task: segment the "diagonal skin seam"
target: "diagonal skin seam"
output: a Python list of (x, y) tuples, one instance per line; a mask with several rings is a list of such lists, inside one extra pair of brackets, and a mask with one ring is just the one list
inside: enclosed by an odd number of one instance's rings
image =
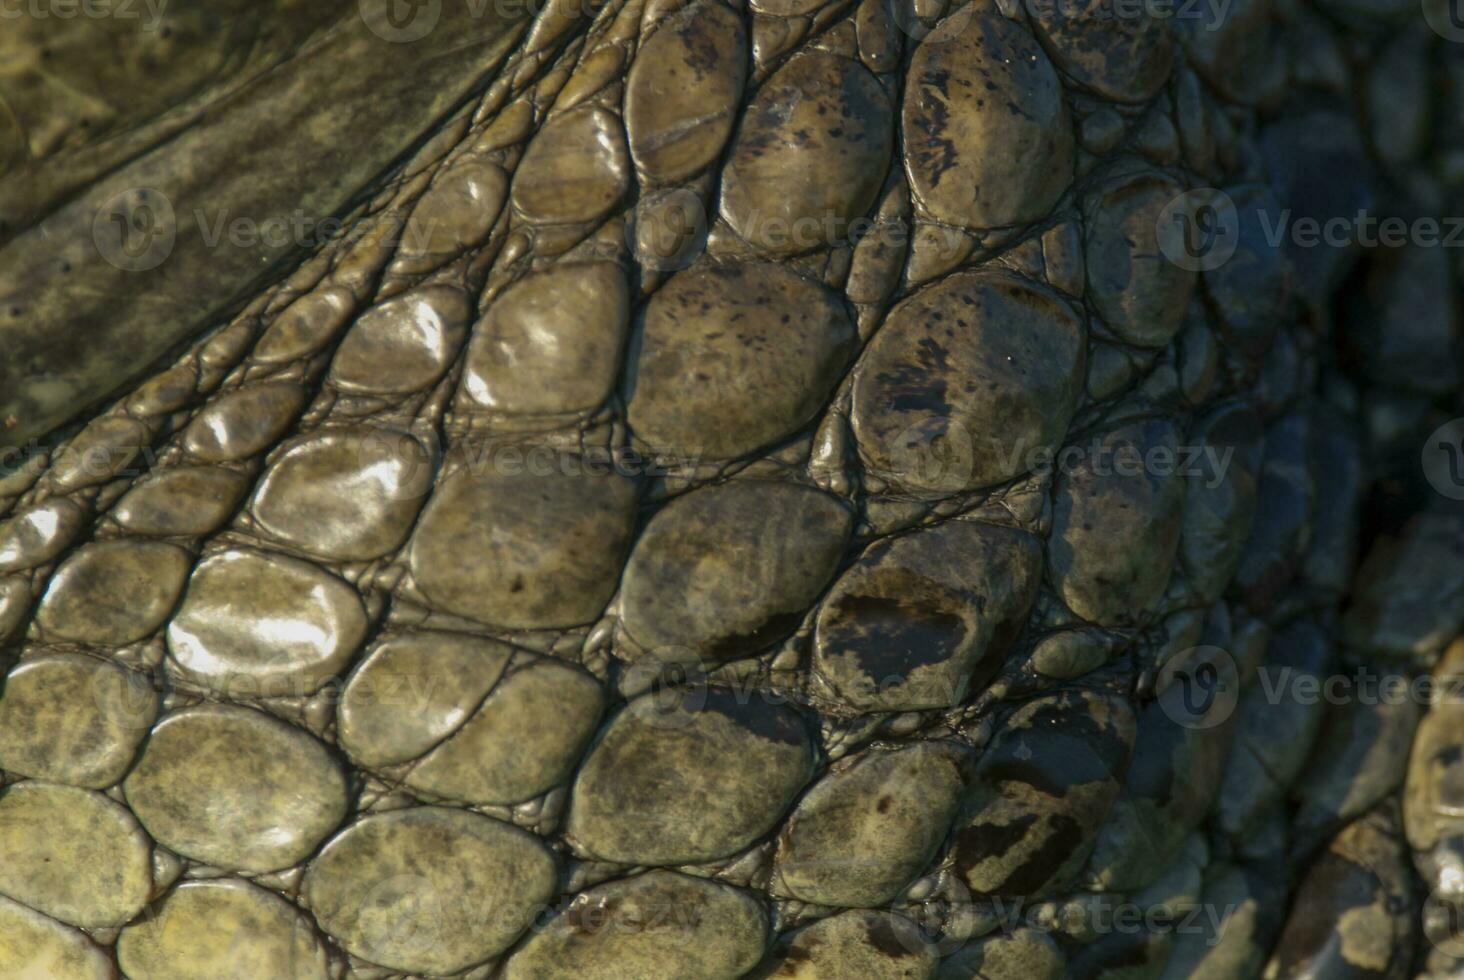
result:
[[(152, 188), (174, 204), (179, 215), (202, 210), (264, 219), (301, 210), (312, 217), (338, 214), (409, 149), (494, 76), (528, 29), (528, 13), (472, 25), (443, 22), (430, 38), (413, 44), (389, 44), (371, 35), (361, 19), (351, 19), (322, 43), (316, 57), (294, 60), (233, 100), (227, 115), (211, 118), (123, 168), (0, 249), (0, 345), (7, 353), (0, 367), (0, 447), (16, 446), (49, 432), (102, 401), (277, 274), (296, 249), (290, 245), (209, 243), (197, 223), (179, 222), (176, 244), (164, 263), (144, 272), (127, 272), (106, 262), (92, 240), (93, 220), (108, 201), (138, 188)], [(463, 44), (475, 25), (482, 43)], [(341, 64), (364, 65), (362, 72), (341, 72)]]

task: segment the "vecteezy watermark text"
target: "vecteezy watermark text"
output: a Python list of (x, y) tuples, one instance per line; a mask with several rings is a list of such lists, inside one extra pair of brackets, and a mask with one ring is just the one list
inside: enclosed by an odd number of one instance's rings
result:
[(1235, 448), (1210, 445), (1155, 445), (1144, 447), (1125, 441), (1108, 442), (1096, 437), (1088, 444), (1074, 443), (1058, 449), (1040, 447), (1030, 450), (1019, 443), (1007, 459), (1008, 465), (1021, 457), (1028, 472), (1045, 473), (1054, 470), (1061, 475), (1073, 475), (1081, 470), (1100, 476), (1140, 477), (1145, 475), (1158, 477), (1179, 476), (1203, 481), (1205, 487), (1213, 489), (1222, 483), (1235, 454)]
[(1103, 477), (1182, 477), (1211, 490), (1226, 481), (1237, 448), (1233, 446), (1158, 443), (1149, 446), (1108, 434), (1059, 447), (997, 432), (983, 432), (979, 437), (961, 420), (944, 415), (922, 417), (904, 426), (896, 437), (885, 442), (893, 448), (888, 462), (868, 468), (867, 473), (892, 486), (913, 486), (950, 493), (968, 489), (978, 460), (996, 461), (1002, 473), (1035, 475), (1045, 479), (1055, 475), (1071, 477), (1083, 473)]
[(1426, 479), (1437, 492), (1451, 500), (1464, 500), (1464, 417), (1453, 419), (1436, 429), (1425, 442), (1422, 454), (1422, 466)]
[(11, 21), (23, 18), (39, 21), (52, 20), (91, 19), (142, 20), (142, 31), (156, 31), (160, 26), (170, 0), (0, 0), (0, 20)]
[[(231, 216), (227, 208), (211, 214), (196, 208), (192, 213), (206, 248), (216, 248), (222, 240), (237, 248), (253, 248), (261, 245), (272, 248), (284, 248), (292, 246), (313, 247), (343, 238), (353, 227), (345, 220), (332, 216), (315, 218), (298, 209), (288, 214), (261, 219), (244, 216)], [(419, 222), (407, 222), (404, 226), (404, 239), (414, 239), (419, 248), (430, 242), (430, 221), (425, 228)]]
[(1323, 219), (1307, 216), (1294, 219), (1292, 209), (1283, 209), (1278, 216), (1259, 211), (1260, 225), (1267, 244), (1275, 249), (1288, 240), (1299, 248), (1342, 248), (1356, 245), (1366, 248), (1400, 248), (1412, 245), (1428, 248), (1437, 247), (1451, 248), (1464, 247), (1464, 217), (1420, 217), (1410, 221), (1400, 217), (1381, 217), (1361, 209), (1351, 216)]
[[(199, 207), (180, 213), (166, 194), (154, 188), (140, 187), (118, 193), (103, 204), (92, 219), (92, 240), (103, 259), (123, 271), (147, 271), (162, 265), (172, 254), (180, 236), (188, 230), (190, 220), (204, 248), (271, 249), (314, 248), (359, 234), (358, 225), (334, 216), (310, 216), (302, 208), (283, 214), (261, 216), (236, 214), (226, 208), (212, 211)], [(430, 250), (435, 221), (415, 218), (404, 223), (395, 240), (378, 239), (383, 245), (396, 245), (420, 252)]]
[[(1398, 249), (1408, 247), (1433, 248), (1464, 248), (1464, 216), (1385, 217), (1361, 208), (1353, 214), (1322, 217), (1295, 214), (1292, 209), (1251, 208), (1245, 214), (1245, 226), (1255, 249), (1263, 245), (1274, 252), (1285, 246), (1295, 249), (1333, 248)], [(1156, 224), (1156, 238), (1161, 251), (1172, 264), (1193, 271), (1212, 271), (1226, 264), (1238, 250), (1242, 233), (1242, 216), (1230, 194), (1214, 188), (1199, 188), (1176, 196), (1162, 209)]]
[(1359, 668), (1350, 673), (1335, 673), (1323, 676), (1285, 666), (1273, 667), (1263, 665), (1258, 672), (1258, 680), (1263, 697), (1268, 704), (1278, 705), (1284, 702), (1306, 706), (1322, 704), (1337, 706), (1356, 704), (1367, 706), (1398, 706), (1409, 703), (1428, 707), (1464, 705), (1464, 677), (1451, 675), (1436, 677), (1425, 674), (1414, 676), (1391, 673), (1380, 673)]

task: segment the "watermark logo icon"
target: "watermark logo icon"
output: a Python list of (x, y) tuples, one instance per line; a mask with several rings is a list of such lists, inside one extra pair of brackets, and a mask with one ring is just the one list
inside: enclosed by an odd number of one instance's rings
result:
[(666, 730), (682, 729), (692, 724), (707, 704), (709, 688), (706, 676), (707, 666), (697, 652), (685, 646), (671, 646), (647, 653), (627, 666), (620, 682), (621, 693), (629, 699), (639, 699), (638, 721), (651, 727)]
[(176, 241), (178, 227), (176, 214), (170, 200), (157, 189), (142, 187), (127, 190), (113, 196), (99, 208), (93, 220), (92, 233), (93, 241), (103, 259), (118, 269), (131, 272), (148, 271), (161, 265), (171, 254)]
[(1431, 29), (1438, 35), (1446, 40), (1457, 43), (1464, 42), (1464, 0), (1421, 0), (1422, 11), (1425, 19)]
[(418, 427), (408, 430), (391, 427), (372, 427), (361, 439), (356, 449), (357, 470), (363, 477), (357, 488), (359, 492), (372, 494), (385, 501), (420, 500), (432, 492), (436, 471), (442, 454), (439, 437), (432, 428)]
[(708, 235), (708, 219), (706, 208), (698, 195), (687, 188), (677, 188), (666, 192), (644, 196), (636, 205), (630, 221), (626, 223), (627, 243), (643, 269), (656, 272), (674, 272), (688, 267), (703, 251)]
[[(958, 875), (951, 874), (944, 879), (940, 891), (929, 900), (923, 909), (902, 908), (898, 900), (890, 906), (888, 912), (894, 938), (913, 955), (928, 955), (932, 953), (943, 959), (957, 953), (981, 932), (979, 925), (988, 913), (986, 909), (980, 909), (965, 881)], [(912, 914), (916, 916), (915, 922), (903, 917)]]
[(1232, 716), (1238, 703), (1240, 691), (1239, 673), (1234, 660), (1226, 650), (1211, 646), (1198, 646), (1180, 652), (1167, 661), (1161, 670), (1156, 688), (1161, 709), (1170, 720), (1182, 727), (1195, 730), (1205, 730), (1221, 725)]
[(424, 953), (442, 942), (445, 904), (433, 882), (425, 876), (416, 874), (397, 874), (377, 881), (360, 898), (354, 909), (352, 926), (359, 936), (363, 955), (387, 960), (403, 949)]
[(435, 28), (441, 16), (441, 0), (358, 0), (358, 10), (365, 25), (374, 35), (390, 43), (409, 43), (422, 39)]
[(928, 416), (906, 426), (887, 446), (889, 472), (878, 474), (897, 487), (911, 492), (924, 493), (955, 493), (965, 489), (972, 478), (975, 460), (974, 440), (969, 430), (959, 422), (944, 416)]
[(1231, 259), (1238, 246), (1240, 234), (1240, 220), (1234, 201), (1225, 192), (1212, 188), (1201, 188), (1178, 195), (1163, 208), (1157, 220), (1156, 233), (1160, 250), (1171, 263), (1186, 270), (1200, 272), (1218, 269)]
[(161, 701), (160, 694), (149, 677), (116, 665), (108, 665), (103, 669), (98, 669), (92, 675), (89, 686), (96, 709), (113, 726), (129, 732), (147, 732), (158, 718)]
[(1442, 495), (1453, 500), (1464, 500), (1464, 418), (1456, 418), (1442, 425), (1431, 434), (1425, 443), (1422, 453), (1422, 465), (1426, 478), (1433, 488)]

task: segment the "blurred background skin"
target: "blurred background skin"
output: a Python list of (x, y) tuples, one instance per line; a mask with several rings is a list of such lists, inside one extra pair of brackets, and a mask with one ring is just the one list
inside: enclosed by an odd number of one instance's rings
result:
[[(291, 242), (207, 240), (220, 217), (267, 218), (298, 213), (315, 222), (342, 215), (366, 188), (489, 77), (528, 27), (530, 7), (446, 4), (432, 33), (409, 44), (388, 43), (367, 24), (393, 0), (194, 0), (3, 0), (0, 23), (0, 350), (0, 447), (19, 446), (79, 417), (242, 302), (299, 251)], [(100, 252), (96, 238), (118, 214), (154, 223), (143, 232), (167, 237), (168, 261), (155, 269), (122, 269)], [(132, 197), (141, 187), (161, 195), (170, 208), (139, 207)]]

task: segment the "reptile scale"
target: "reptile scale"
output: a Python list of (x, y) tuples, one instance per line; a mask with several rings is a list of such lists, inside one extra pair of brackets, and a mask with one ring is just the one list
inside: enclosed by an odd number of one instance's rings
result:
[(1090, 980), (1446, 980), (1464, 970), (1464, 436), (1457, 251), (1418, 233), (1420, 219), (1464, 213), (1464, 47), (1443, 3), (1406, 0), (548, 0), (30, 0), (0, 6), (0, 974), (25, 980), (550, 980)]

